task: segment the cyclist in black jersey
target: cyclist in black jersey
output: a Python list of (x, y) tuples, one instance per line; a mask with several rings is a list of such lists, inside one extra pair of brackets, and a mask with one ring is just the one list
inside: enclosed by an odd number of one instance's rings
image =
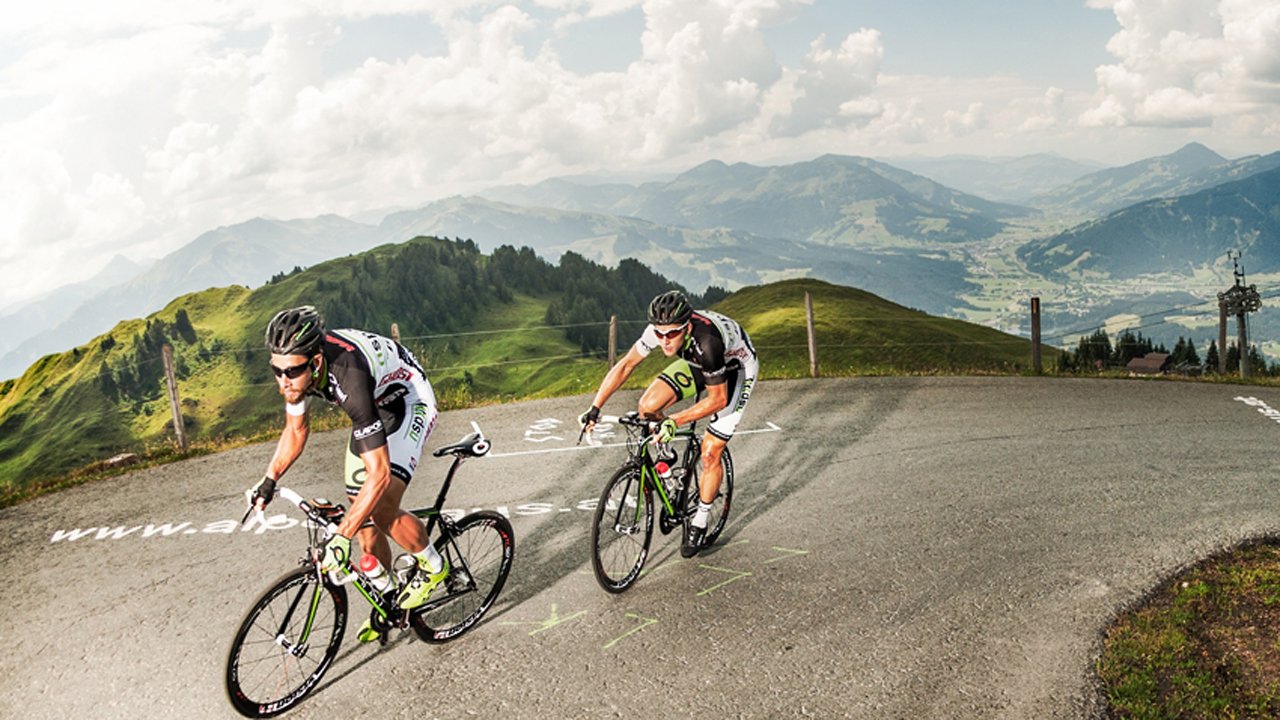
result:
[[(408, 350), (391, 339), (358, 330), (325, 330), (323, 320), (314, 307), (304, 306), (279, 312), (268, 325), (265, 342), (271, 352), (270, 365), (286, 403), (286, 424), (263, 479), (245, 493), (250, 504), (262, 508), (274, 495), (276, 482), (301, 455), (309, 435), (308, 398), (313, 395), (340, 406), (354, 422), (347, 456), (346, 489), (352, 505), (326, 547), (323, 570), (344, 569), (350, 561), (350, 540), (355, 537), (363, 551), (373, 554), (384, 567), (391, 568), (391, 553), (387, 535), (417, 557), (421, 569), (396, 598), (401, 608), (419, 607), (449, 571), (448, 564), (429, 541), (425, 527), (418, 518), (400, 509), (401, 500), (437, 418), (435, 395), (418, 362)], [(376, 640), (377, 632), (366, 626), (359, 635), (362, 641)]]
[[(653, 298), (648, 311), (649, 325), (625, 356), (610, 369), (603, 380), (590, 409), (578, 417), (585, 431), (590, 432), (599, 418), (600, 408), (654, 349), (660, 348), (666, 356), (677, 358), (649, 386), (639, 401), (639, 411), (646, 417), (660, 421), (659, 441), (670, 441), (679, 425), (713, 416), (702, 441), (702, 468), (699, 505), (681, 549), (683, 557), (692, 557), (700, 550), (711, 505), (719, 489), (723, 473), (721, 455), (741, 419), (758, 374), (758, 359), (750, 340), (739, 324), (726, 316), (710, 311), (695, 311), (685, 295), (678, 291), (670, 291)], [(666, 417), (664, 412), (678, 401), (698, 395), (704, 391), (706, 395), (689, 407)]]

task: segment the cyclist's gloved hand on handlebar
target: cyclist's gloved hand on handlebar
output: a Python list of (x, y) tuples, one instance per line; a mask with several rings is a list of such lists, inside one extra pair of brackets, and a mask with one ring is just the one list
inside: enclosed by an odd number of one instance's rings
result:
[(578, 422), (584, 429), (588, 427), (589, 424), (593, 425), (598, 422), (600, 414), (600, 408), (593, 405), (589, 410), (583, 413), (578, 416)]
[(677, 431), (677, 425), (675, 421), (670, 418), (665, 418), (659, 425), (657, 431), (657, 440), (661, 443), (670, 443), (674, 438)]
[(245, 495), (247, 502), (250, 507), (257, 507), (261, 502), (261, 507), (265, 507), (271, 500), (274, 496), (276, 487), (276, 481), (272, 478), (268, 476), (264, 476), (256, 485), (245, 491)]
[(341, 569), (345, 569), (348, 565), (350, 557), (350, 539), (340, 534), (335, 534), (325, 546), (325, 551), (321, 563), (321, 571), (327, 573)]

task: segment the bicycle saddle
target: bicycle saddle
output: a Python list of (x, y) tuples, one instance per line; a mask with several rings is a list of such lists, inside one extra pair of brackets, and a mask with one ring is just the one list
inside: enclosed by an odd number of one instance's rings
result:
[(491, 444), (478, 433), (471, 433), (457, 443), (439, 448), (432, 453), (434, 457), (442, 457), (449, 454), (472, 457), (480, 457), (488, 453)]

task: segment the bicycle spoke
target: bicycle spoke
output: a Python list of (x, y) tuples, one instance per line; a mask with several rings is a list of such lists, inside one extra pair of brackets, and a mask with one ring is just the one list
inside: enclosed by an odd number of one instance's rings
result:
[(481, 511), (464, 517), (447, 530), (447, 535), (436, 541), (437, 550), (450, 559), (450, 573), (436, 593), (443, 593), (443, 597), (434, 597), (411, 615), (410, 621), (418, 635), (429, 642), (443, 642), (454, 639), (474, 626), (487, 611), (498, 595), (510, 571), (514, 549), (514, 536), (508, 520), (497, 512)]
[[(334, 658), (342, 638), (346, 616), (345, 591), (336, 587), (317, 585), (312, 569), (308, 568), (287, 574), (259, 597), (241, 625), (229, 652), (226, 681), (229, 698), (237, 711), (249, 717), (266, 717), (284, 712), (303, 698), (318, 681)], [(310, 630), (307, 643), (301, 643), (300, 635)]]
[(621, 592), (634, 583), (642, 569), (652, 535), (653, 519), (652, 495), (643, 488), (638, 469), (628, 466), (614, 475), (603, 491), (598, 503), (592, 530), (593, 568), (600, 585), (609, 592)]

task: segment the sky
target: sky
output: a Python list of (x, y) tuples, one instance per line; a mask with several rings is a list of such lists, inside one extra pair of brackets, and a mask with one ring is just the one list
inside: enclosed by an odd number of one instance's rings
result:
[(257, 217), (376, 216), (377, 209), (419, 206), (439, 198), (565, 175), (649, 176), (679, 173), (709, 159), (768, 165), (806, 160), (828, 153), (882, 157), (1051, 153), (1112, 166), (1169, 153), (1195, 140), (1228, 157), (1280, 151), (1280, 3), (1270, 0), (546, 0), (495, 3), (478, 0), (130, 0), (101, 2), (47, 0), (8, 8), (0, 32), (0, 260), (7, 272), (0, 286), (0, 311), (61, 285), (89, 278), (117, 253), (142, 262), (171, 252), (206, 231)]

